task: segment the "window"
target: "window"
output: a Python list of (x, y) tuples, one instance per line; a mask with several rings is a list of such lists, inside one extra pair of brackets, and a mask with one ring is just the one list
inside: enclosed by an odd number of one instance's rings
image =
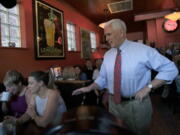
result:
[(96, 34), (94, 32), (90, 32), (91, 45), (91, 47), (94, 51), (96, 48)]
[(66, 28), (67, 26), (67, 32), (68, 46), (68, 51), (76, 51), (77, 49), (76, 48), (76, 44), (75, 31), (75, 25), (71, 23), (67, 23)]
[(0, 14), (1, 24), (0, 22), (1, 28), (1, 46), (6, 47), (21, 47), (21, 42), (20, 25), (19, 8), (19, 6), (18, 4), (14, 7), (10, 9), (8, 9), (4, 7), (0, 4)]

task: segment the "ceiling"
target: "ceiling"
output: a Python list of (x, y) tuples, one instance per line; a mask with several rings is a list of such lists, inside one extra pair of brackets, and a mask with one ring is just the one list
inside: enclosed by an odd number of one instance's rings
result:
[[(134, 22), (134, 17), (136, 14), (140, 14), (148, 12), (165, 10), (168, 9), (174, 9), (178, 7), (180, 7), (180, 0), (133, 0), (133, 10), (124, 12), (111, 14), (108, 9), (106, 16), (104, 10), (105, 9), (109, 8), (107, 6), (108, 3), (123, 1), (121, 0), (64, 0), (64, 1), (72, 6), (87, 17), (96, 24), (98, 24), (110, 19), (115, 18), (120, 18), (125, 21), (127, 25), (134, 25), (137, 27), (141, 27), (141, 24), (142, 26), (144, 22)], [(137, 31), (137, 29), (132, 27), (132, 30), (130, 31)]]

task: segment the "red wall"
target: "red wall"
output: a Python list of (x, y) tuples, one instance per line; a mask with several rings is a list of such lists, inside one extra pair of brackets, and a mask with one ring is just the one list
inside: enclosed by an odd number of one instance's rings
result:
[(180, 42), (180, 28), (177, 29), (177, 31), (169, 33), (164, 31), (162, 26), (163, 24), (164, 18), (156, 18), (158, 19), (148, 20), (147, 23), (147, 40), (150, 42), (155, 42), (156, 47), (160, 48), (161, 47), (168, 47), (171, 43), (176, 42)]
[[(55, 65), (60, 65), (64, 66), (78, 64), (83, 64), (83, 60), (80, 56), (80, 52), (67, 52), (66, 30), (65, 32), (64, 30), (65, 40), (65, 59), (47, 60), (36, 60), (34, 56), (34, 48), (33, 27), (33, 15), (32, 0), (21, 0), (21, 11), (22, 39), (22, 46), (26, 48), (5, 48), (1, 47), (0, 50), (0, 82), (2, 82), (3, 77), (6, 71), (11, 69), (15, 69), (21, 72), (22, 72), (26, 78), (29, 73), (29, 72), (37, 70), (45, 70), (49, 68), (50, 66)], [(83, 28), (92, 31), (96, 32), (97, 34), (96, 39), (97, 37), (97, 44), (99, 44), (101, 35), (102, 35), (102, 30), (96, 25), (92, 23), (89, 19), (82, 15), (73, 8), (65, 3), (60, 1), (54, 0), (43, 0), (45, 1), (49, 4), (63, 11), (64, 13), (64, 28), (66, 23), (66, 22), (70, 21), (76, 24), (77, 36), (77, 43), (79, 50), (80, 48), (80, 28)]]

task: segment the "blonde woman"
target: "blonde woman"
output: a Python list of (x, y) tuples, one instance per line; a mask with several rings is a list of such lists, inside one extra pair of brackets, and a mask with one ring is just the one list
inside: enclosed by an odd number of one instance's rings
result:
[(76, 79), (76, 75), (74, 67), (70, 66), (69, 67), (65, 67), (63, 70), (62, 77), (63, 75), (63, 80), (75, 80)]
[[(27, 108), (27, 102), (31, 101), (30, 100), (31, 94), (31, 92), (27, 90), (27, 88), (24, 84), (24, 79), (21, 73), (15, 70), (9, 70), (5, 75), (4, 80), (3, 78), (3, 83), (7, 91), (10, 92), (11, 96), (11, 98), (9, 102), (4, 102), (2, 105), (2, 109), (5, 114), (9, 114), (17, 118), (24, 114)], [(5, 117), (8, 118), (10, 117)]]

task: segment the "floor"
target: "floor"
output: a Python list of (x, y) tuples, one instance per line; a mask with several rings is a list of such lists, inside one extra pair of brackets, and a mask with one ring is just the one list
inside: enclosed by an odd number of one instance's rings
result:
[[(152, 102), (153, 106), (153, 117), (152, 122), (150, 128), (150, 135), (180, 135), (180, 109), (178, 109), (179, 110), (175, 112), (177, 113), (174, 113), (172, 108), (172, 104), (169, 104), (169, 101), (163, 100), (161, 97), (161, 95), (158, 95), (154, 94), (156, 95), (151, 95)], [(180, 104), (179, 103), (179, 108), (180, 108)]]

